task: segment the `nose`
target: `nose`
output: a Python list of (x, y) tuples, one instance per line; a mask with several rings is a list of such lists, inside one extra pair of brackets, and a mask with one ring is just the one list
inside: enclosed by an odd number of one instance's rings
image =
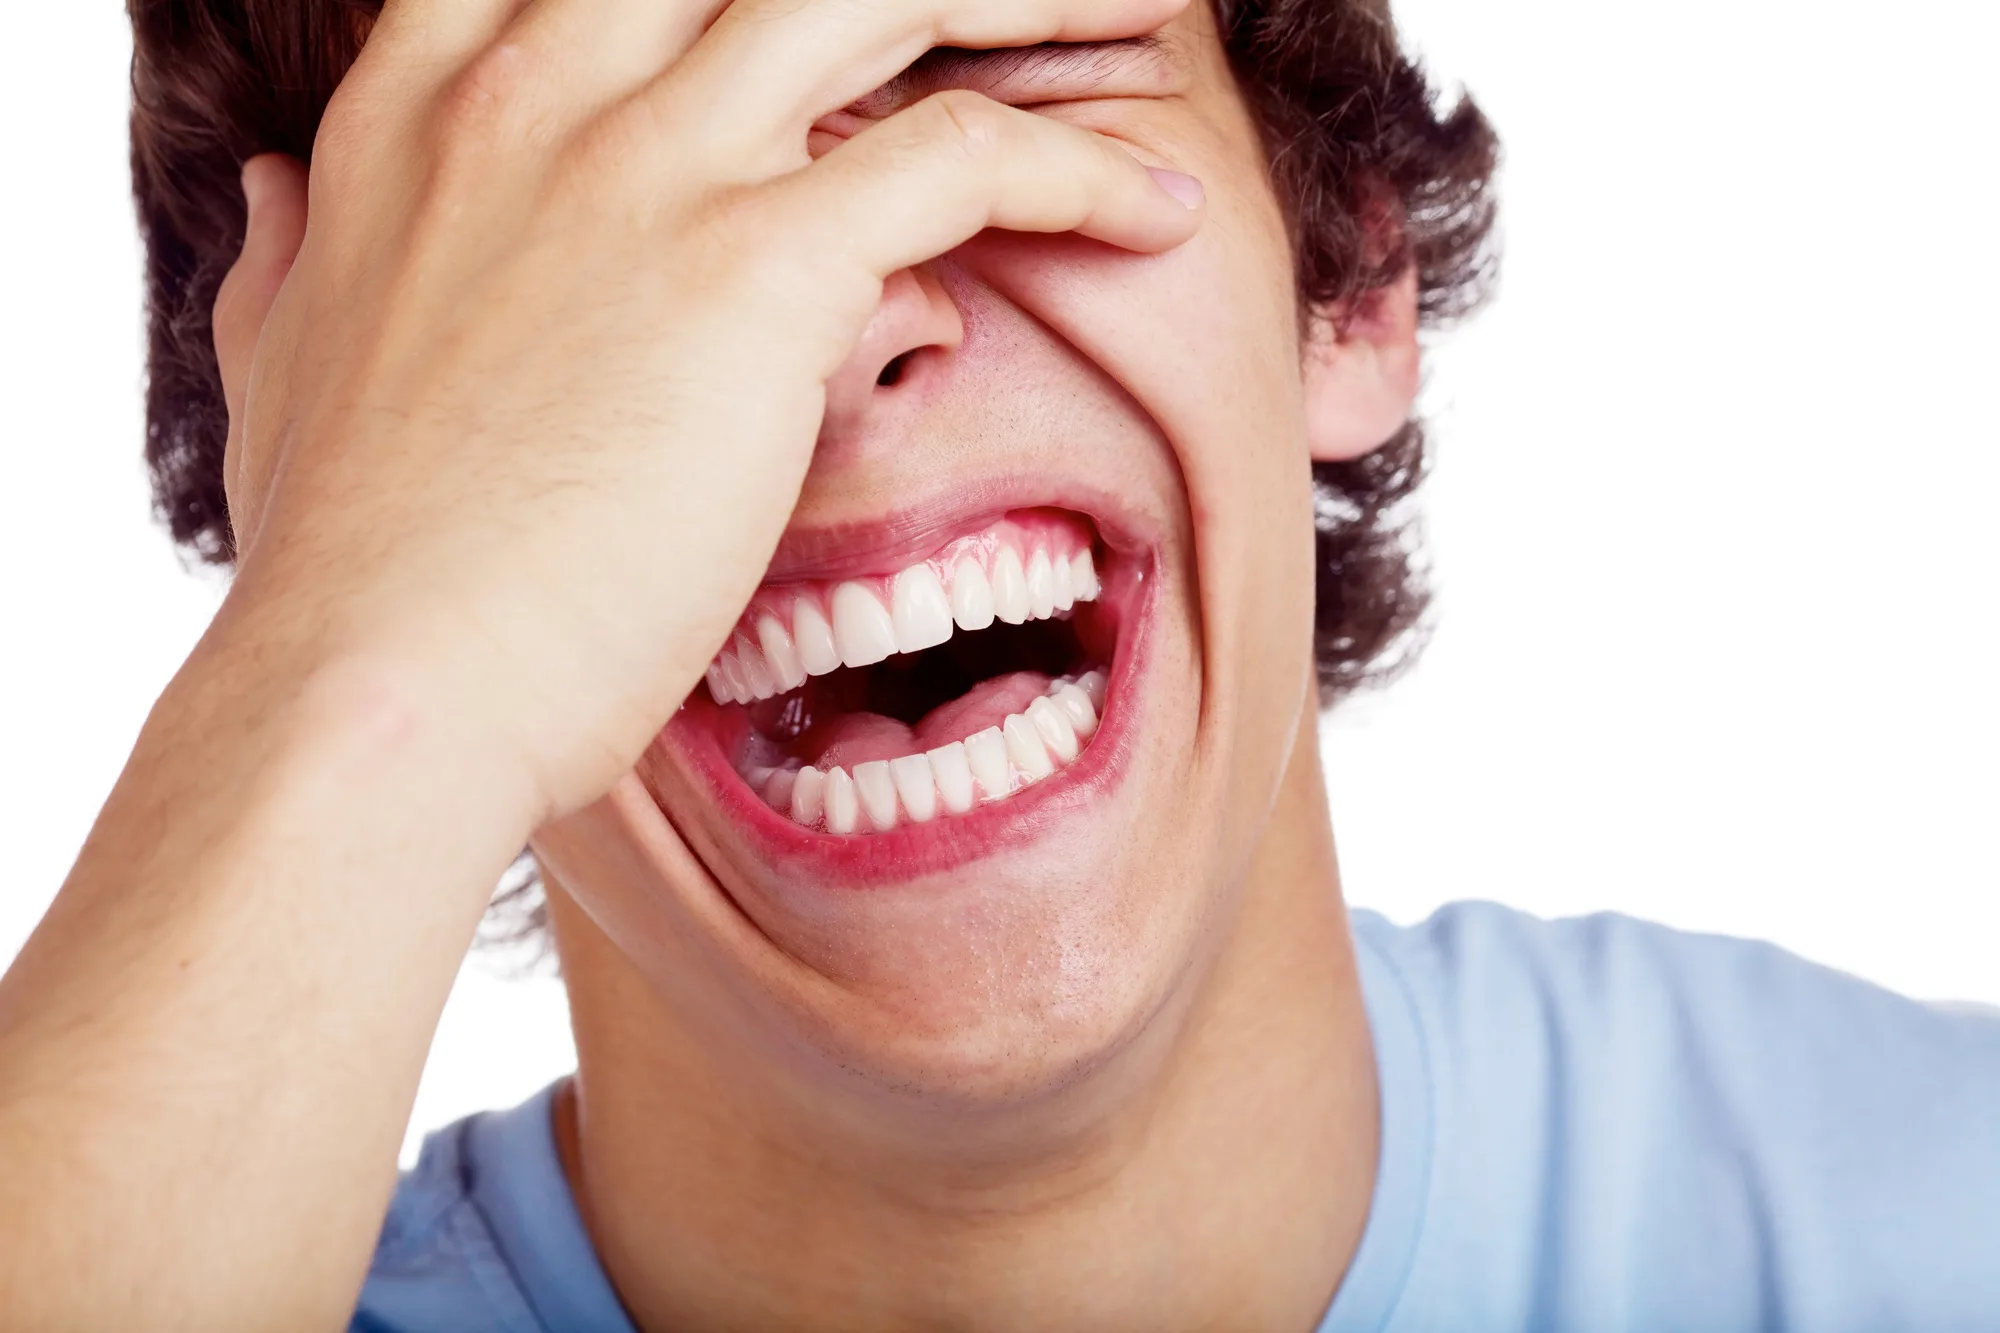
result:
[(917, 390), (926, 377), (936, 374), (964, 342), (964, 325), (961, 313), (931, 265), (894, 273), (885, 283), (881, 302), (851, 354), (827, 382), (825, 414), (819, 438), (820, 455), (848, 450), (866, 436), (872, 424)]

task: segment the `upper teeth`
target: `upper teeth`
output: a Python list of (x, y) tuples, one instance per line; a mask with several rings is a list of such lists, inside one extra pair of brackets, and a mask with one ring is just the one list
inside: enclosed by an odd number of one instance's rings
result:
[(878, 663), (895, 654), (918, 652), (947, 642), (956, 629), (975, 631), (988, 628), (996, 619), (1012, 625), (1053, 617), (1100, 596), (1101, 586), (1089, 547), (1068, 552), (1037, 544), (1025, 559), (1009, 536), (1001, 537), (990, 556), (972, 549), (947, 560), (915, 564), (889, 579), (860, 580), (762, 593), (734, 637), (706, 673), (710, 692), (718, 703), (749, 703), (794, 691), (810, 676)]

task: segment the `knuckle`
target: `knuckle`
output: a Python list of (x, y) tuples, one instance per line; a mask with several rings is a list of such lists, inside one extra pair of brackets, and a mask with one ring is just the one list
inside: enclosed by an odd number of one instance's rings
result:
[(513, 106), (519, 99), (528, 77), (527, 56), (518, 45), (502, 43), (478, 55), (444, 87), (439, 110), (440, 129), (447, 140), (485, 141), (505, 132)]
[(1005, 138), (1007, 119), (998, 103), (978, 93), (963, 89), (948, 89), (931, 95), (921, 104), (927, 114), (926, 125), (932, 135), (966, 156), (982, 157), (992, 154)]
[(703, 185), (717, 178), (710, 162), (689, 150), (687, 129), (664, 118), (652, 99), (642, 97), (624, 106), (613, 108), (586, 121), (564, 143), (561, 155), (571, 171), (605, 194), (666, 208), (682, 197), (699, 193)]
[(583, 188), (602, 188), (606, 182), (630, 182), (638, 169), (645, 165), (648, 138), (628, 113), (603, 116), (585, 126), (574, 136), (565, 153), (567, 173), (582, 183)]
[(519, 42), (505, 42), (485, 50), (445, 85), (438, 110), (436, 128), (448, 153), (462, 148), (480, 156), (503, 151), (546, 150), (566, 134), (560, 62), (548, 51)]

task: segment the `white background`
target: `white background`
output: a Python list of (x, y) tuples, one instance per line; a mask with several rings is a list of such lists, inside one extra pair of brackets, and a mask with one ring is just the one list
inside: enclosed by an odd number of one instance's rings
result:
[[(1994, 7), (1974, 0), (1910, 0), (1893, 7), (1823, 0), (1686, 0), (1672, 7), (1583, 0), (1408, 0), (1403, 24), (1439, 74), (1470, 86), (1506, 135), (1506, 275), (1497, 305), (1438, 349), (1426, 395), (1442, 448), (1426, 509), (1443, 594), (1433, 650), (1406, 684), (1346, 709), (1327, 726), (1330, 776), (1351, 899), (1410, 920), (1455, 897), (1494, 897), (1547, 915), (1614, 909), (1693, 928), (1757, 936), (1922, 997), (2000, 1001), (2000, 737), (1998, 433), (1990, 406), (2000, 289), (1994, 250)], [(149, 518), (140, 459), (140, 295), (123, 157), (127, 32), (111, 0), (17, 6), (0, 49), (0, 429), (5, 435), (0, 571), (0, 960), (12, 955), (54, 893), (149, 706), (214, 609), (221, 583), (185, 572)], [(508, 981), (476, 962), (467, 967), (438, 1038), (413, 1128), (526, 1095), (571, 1059), (559, 986), (552, 980)]]

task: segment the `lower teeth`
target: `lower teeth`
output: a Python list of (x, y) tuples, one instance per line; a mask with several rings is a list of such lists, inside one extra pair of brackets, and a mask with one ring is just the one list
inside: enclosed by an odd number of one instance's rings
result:
[(1054, 681), (1047, 694), (994, 728), (924, 754), (826, 770), (792, 761), (779, 768), (750, 768), (742, 776), (770, 805), (802, 826), (838, 835), (885, 833), (900, 827), (968, 813), (980, 805), (1005, 799), (1074, 763), (1098, 728), (1108, 682), (1102, 671)]

